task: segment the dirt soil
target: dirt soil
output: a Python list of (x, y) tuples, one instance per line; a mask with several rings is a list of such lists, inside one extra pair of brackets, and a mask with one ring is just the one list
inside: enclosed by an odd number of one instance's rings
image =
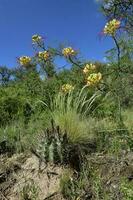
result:
[[(63, 167), (59, 166), (55, 166), (48, 164), (47, 166), (44, 162), (39, 163), (39, 158), (35, 155), (31, 153), (25, 154), (15, 154), (10, 157), (6, 155), (0, 155), (0, 200), (32, 200), (36, 199), (41, 200), (64, 200), (60, 192), (60, 178), (63, 172)], [(122, 176), (126, 178), (132, 182), (133, 180), (133, 153), (129, 152), (125, 153), (123, 152), (119, 158), (109, 155), (92, 154), (88, 157), (88, 161), (89, 165), (96, 169), (98, 169), (100, 177), (102, 177), (102, 185), (105, 191), (113, 194), (113, 199), (121, 199), (119, 192), (119, 187)], [(91, 192), (91, 180), (89, 180), (89, 186), (86, 185), (87, 188), (86, 191)]]
[[(37, 158), (34, 154), (26, 155), (20, 154), (16, 154), (9, 158), (5, 156), (1, 156), (0, 161), (0, 200), (16, 200), (25, 199), (30, 200), (30, 199), (32, 195), (32, 199), (34, 199), (34, 195), (36, 196), (37, 195), (39, 200), (51, 199), (55, 199), (59, 200), (63, 199), (59, 193), (59, 189), (60, 177), (62, 173), (62, 167), (49, 165), (47, 167), (44, 163), (40, 163), (38, 157)], [(26, 197), (27, 192), (28, 196)]]

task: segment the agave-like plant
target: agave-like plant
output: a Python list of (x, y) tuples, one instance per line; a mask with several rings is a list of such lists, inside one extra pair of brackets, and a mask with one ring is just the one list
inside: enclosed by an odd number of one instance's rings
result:
[(84, 86), (80, 91), (76, 91), (76, 92), (73, 90), (68, 93), (65, 94), (61, 92), (59, 92), (51, 102), (50, 107), (52, 112), (56, 110), (63, 112), (68, 112), (72, 110), (79, 114), (82, 114), (82, 118), (88, 115), (90, 112), (92, 108), (93, 104), (97, 98), (101, 96), (101, 95), (100, 91), (95, 92), (90, 98), (89, 95), (88, 87)]
[(81, 90), (82, 91), (77, 91), (77, 92), (73, 90), (66, 94), (62, 93), (61, 92), (57, 94), (51, 102), (50, 107), (50, 111), (53, 119), (56, 125), (57, 125), (61, 128), (61, 132), (67, 132), (68, 138), (71, 142), (77, 143), (84, 142), (88, 140), (90, 136), (90, 123), (89, 125), (90, 119), (92, 122), (92, 120), (89, 116), (91, 112), (95, 102), (97, 98), (101, 97), (101, 93), (98, 91), (95, 93), (90, 97), (89, 96), (88, 86), (84, 86)]

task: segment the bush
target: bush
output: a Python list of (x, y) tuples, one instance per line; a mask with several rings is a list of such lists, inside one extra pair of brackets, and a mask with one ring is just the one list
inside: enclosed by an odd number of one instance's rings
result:
[[(51, 103), (51, 108), (50, 106), (51, 114), (51, 115), (56, 125), (57, 125), (61, 128), (62, 132), (67, 132), (68, 136), (68, 138), (71, 142), (76, 143), (87, 142), (91, 136), (92, 131), (91, 130), (91, 129), (93, 125), (88, 121), (92, 122), (92, 120), (85, 117), (88, 116), (92, 113), (92, 108), (93, 104), (95, 101), (100, 95), (99, 93), (94, 94), (91, 98), (88, 98), (88, 90), (84, 87), (82, 90), (75, 93), (74, 91), (67, 94), (60, 93), (55, 96), (53, 101)], [(91, 127), (90, 124), (92, 125)]]

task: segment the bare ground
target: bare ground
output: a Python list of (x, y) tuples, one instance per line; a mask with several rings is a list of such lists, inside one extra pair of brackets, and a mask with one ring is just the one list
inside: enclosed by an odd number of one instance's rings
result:
[[(63, 172), (63, 167), (58, 165), (49, 165), (51, 164), (46, 165), (42, 161), (41, 164), (37, 156), (31, 153), (25, 154), (15, 154), (10, 157), (6, 155), (1, 155), (0, 158), (0, 200), (32, 200), (36, 199), (41, 200), (64, 200), (60, 192), (60, 178)], [(91, 154), (88, 158), (88, 162), (90, 166), (97, 169), (102, 181), (102, 186), (107, 193), (112, 193), (113, 195), (112, 199), (116, 199), (121, 200), (122, 197), (119, 191), (120, 182), (122, 177), (124, 177), (131, 182), (133, 182), (133, 152), (123, 152), (119, 157), (115, 157), (110, 155), (95, 154)], [(93, 195), (91, 183), (91, 179), (89, 179), (89, 183), (86, 183), (86, 190), (88, 194), (91, 190)], [(88, 199), (96, 199), (92, 197)], [(34, 198), (37, 196), (39, 198)]]
[[(26, 193), (28, 193), (29, 197), (27, 195), (27, 200), (31, 198), (30, 195), (36, 195), (37, 195), (39, 200), (48, 199), (55, 199), (59, 200), (63, 199), (59, 193), (59, 183), (60, 177), (62, 173), (62, 167), (49, 165), (47, 166), (43, 163), (39, 164), (39, 159), (34, 155), (33, 154), (27, 155), (19, 154), (15, 154), (10, 158), (1, 156), (0, 165), (0, 199), (3, 200), (7, 199), (10, 200), (18, 200), (24, 198), (24, 194), (26, 197)], [(32, 196), (33, 200), (35, 198)]]

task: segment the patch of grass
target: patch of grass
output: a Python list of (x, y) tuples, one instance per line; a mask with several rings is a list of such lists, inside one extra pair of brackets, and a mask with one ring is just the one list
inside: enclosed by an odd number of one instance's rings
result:
[(39, 200), (38, 196), (39, 192), (39, 188), (38, 187), (32, 179), (28, 181), (23, 187), (22, 191), (20, 192), (20, 196), (21, 200)]
[(131, 181), (129, 181), (125, 179), (124, 178), (121, 182), (120, 188), (123, 195), (123, 200), (133, 200), (133, 182)]
[(92, 129), (92, 123), (94, 123), (95, 122), (91, 119), (82, 119), (79, 114), (78, 114), (73, 111), (68, 112), (64, 113), (61, 113), (57, 111), (58, 112), (54, 112), (54, 120), (57, 125), (59, 125), (63, 133), (64, 132), (66, 131), (68, 135), (68, 139), (73, 143), (81, 143), (85, 142), (86, 143), (92, 136), (92, 132), (91, 127)]
[(42, 134), (45, 128), (45, 127), (49, 126), (49, 121), (48, 114), (44, 112), (45, 113), (41, 113), (40, 116), (36, 115), (31, 118), (27, 124), (25, 124), (23, 119), (19, 119), (15, 121), (14, 121), (10, 124), (0, 128), (0, 152), (3, 153), (7, 151), (14, 153), (15, 152), (21, 152), (26, 150), (30, 148), (32, 144), (36, 144), (37, 140), (37, 137)]
[(79, 199), (83, 200), (87, 200), (90, 196), (90, 195), (89, 191), (85, 191), (85, 186), (87, 189), (88, 184), (88, 180), (86, 178), (83, 174), (83, 172), (82, 171), (80, 175), (79, 176), (79, 177), (70, 170), (68, 169), (66, 169), (63, 174), (60, 181), (60, 186), (61, 192), (66, 199), (71, 200)]
[[(2, 152), (4, 153), (4, 150), (6, 153), (6, 151), (11, 153), (15, 152), (19, 152), (23, 151), (23, 143), (25, 139), (24, 138), (25, 136), (24, 131), (25, 133), (24, 124), (22, 122), (18, 121), (19, 122), (15, 122), (10, 125), (7, 125), (7, 126), (0, 129), (0, 139), (1, 147), (0, 147)], [(2, 144), (4, 145), (2, 148)]]
[(87, 117), (91, 114), (92, 110), (93, 104), (95, 101), (100, 95), (99, 93), (95, 93), (91, 98), (88, 98), (88, 88), (87, 91), (85, 87), (80, 91), (75, 93), (73, 92), (68, 93), (70, 94), (65, 94), (59, 93), (54, 99), (51, 103), (51, 113), (52, 117), (56, 124), (57, 125), (61, 128), (62, 132), (67, 132), (68, 136), (68, 138), (71, 142), (76, 143), (87, 142), (91, 136), (92, 131), (91, 130), (92, 127), (94, 123), (94, 119)]
[(73, 199), (74, 194), (72, 193), (74, 193), (72, 188), (73, 186), (72, 180), (73, 174), (73, 172), (69, 169), (65, 169), (61, 177), (60, 182), (60, 188), (61, 192), (65, 198), (69, 199)]
[(104, 190), (101, 177), (100, 178), (100, 174), (98, 170), (91, 169), (91, 181), (92, 187), (91, 185), (92, 192), (94, 199), (99, 200), (104, 199), (105, 194), (104, 196)]
[(122, 114), (124, 123), (125, 125), (128, 129), (131, 135), (133, 135), (133, 109), (132, 107), (129, 111), (129, 109), (123, 110)]
[[(95, 118), (95, 123), (94, 128), (96, 140), (97, 146), (97, 150), (100, 151), (100, 152), (105, 150), (106, 151), (109, 153), (116, 154), (118, 155), (121, 151), (122, 150), (126, 150), (128, 151), (132, 149), (133, 148), (132, 145), (133, 144), (131, 130), (130, 128), (126, 126), (121, 128), (114, 119), (110, 118), (106, 118), (100, 119)], [(124, 119), (123, 120), (124, 122)]]

